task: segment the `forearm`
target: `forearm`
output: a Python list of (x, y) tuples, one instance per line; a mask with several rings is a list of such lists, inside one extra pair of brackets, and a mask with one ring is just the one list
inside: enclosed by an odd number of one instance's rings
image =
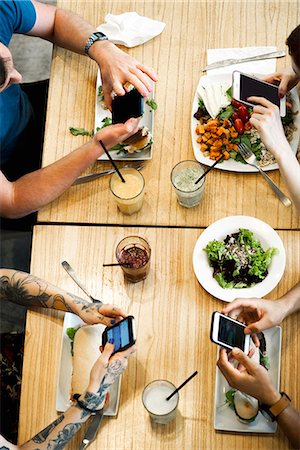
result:
[(282, 176), (290, 194), (292, 200), (299, 214), (300, 214), (300, 166), (298, 161), (295, 155), (292, 151), (287, 141), (282, 143), (282, 148), (280, 152), (274, 153), (279, 166), (280, 172)]
[(284, 315), (283, 319), (292, 314), (300, 310), (300, 282), (298, 282), (293, 288), (284, 295), (283, 295), (279, 301), (281, 302), (283, 310), (284, 310)]
[(293, 408), (294, 407), (290, 405), (282, 411), (279, 415), (277, 419), (278, 424), (292, 445), (292, 449), (300, 449), (300, 413)]
[(63, 449), (67, 443), (71, 440), (84, 423), (90, 416), (90, 415), (76, 406), (71, 406), (68, 410), (30, 440), (18, 448), (29, 450), (45, 449), (50, 450), (59, 449)]
[(6, 300), (26, 306), (36, 307), (35, 306), (55, 309), (68, 312), (72, 312), (78, 314), (80, 310), (90, 305), (90, 303), (72, 294), (66, 292), (37, 277), (24, 272), (18, 271), (11, 269), (0, 269), (0, 301)]
[(1, 203), (1, 216), (11, 218), (18, 218), (36, 211), (45, 206), (60, 196), (64, 191), (70, 187), (80, 174), (102, 154), (101, 147), (92, 141), (75, 150), (68, 155), (46, 167), (25, 175), (14, 182), (11, 183), (5, 180), (6, 185), (1, 188), (4, 198)]
[[(97, 31), (95, 26), (92, 25), (79, 16), (71, 12), (60, 9), (56, 10), (52, 41), (57, 45), (80, 54), (84, 54), (84, 48), (91, 34)], [(106, 41), (96, 41), (91, 48), (91, 53), (88, 54), (92, 57), (92, 49), (97, 47), (98, 55), (101, 53), (101, 47), (113, 46), (115, 45)]]

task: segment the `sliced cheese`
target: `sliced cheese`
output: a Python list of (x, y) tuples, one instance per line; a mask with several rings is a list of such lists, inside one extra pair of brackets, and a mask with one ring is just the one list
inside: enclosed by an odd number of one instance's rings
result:
[(226, 94), (226, 90), (227, 91), (231, 84), (229, 81), (220, 81), (212, 80), (208, 77), (201, 77), (197, 89), (198, 94), (202, 99), (207, 110), (209, 114), (212, 118), (216, 118), (222, 109), (230, 104), (230, 100)]

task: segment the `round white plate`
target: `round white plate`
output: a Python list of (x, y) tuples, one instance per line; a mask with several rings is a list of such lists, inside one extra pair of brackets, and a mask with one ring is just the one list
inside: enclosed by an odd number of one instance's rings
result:
[[(203, 156), (203, 154), (200, 150), (200, 146), (196, 141), (198, 137), (195, 131), (196, 127), (199, 122), (194, 116), (194, 114), (198, 108), (198, 99), (197, 88), (196, 91), (193, 102), (191, 116), (191, 129), (192, 143), (195, 159), (202, 164), (210, 166), (215, 162), (208, 157)], [(257, 169), (247, 164), (246, 165), (231, 158), (228, 160), (224, 161), (216, 166), (215, 169), (228, 171), (245, 173), (247, 172), (254, 173), (258, 173)], [(298, 128), (294, 131), (290, 145), (296, 155), (300, 134), (300, 113), (295, 116), (294, 124)], [(217, 82), (230, 82), (232, 78), (232, 74), (221, 74), (211, 75), (208, 77)], [(293, 103), (293, 111), (299, 111), (299, 97), (296, 88), (291, 90), (291, 94)], [(278, 169), (277, 163), (276, 163), (263, 167), (263, 171)]]
[[(196, 277), (204, 289), (216, 298), (229, 302), (233, 301), (237, 297), (247, 298), (256, 297), (260, 298), (264, 296), (276, 287), (280, 280), (285, 270), (286, 259), (285, 250), (281, 239), (275, 230), (266, 223), (256, 218), (248, 216), (229, 216), (215, 222), (204, 230), (196, 243), (193, 254), (193, 266)], [(213, 277), (213, 268), (209, 266), (209, 261), (206, 252), (203, 250), (209, 242), (215, 239), (222, 240), (229, 234), (238, 232), (239, 228), (246, 228), (253, 232), (255, 238), (259, 240), (264, 250), (266, 250), (270, 247), (274, 247), (278, 249), (278, 253), (272, 257), (271, 263), (268, 269), (268, 275), (263, 281), (250, 288), (230, 289), (223, 289)]]

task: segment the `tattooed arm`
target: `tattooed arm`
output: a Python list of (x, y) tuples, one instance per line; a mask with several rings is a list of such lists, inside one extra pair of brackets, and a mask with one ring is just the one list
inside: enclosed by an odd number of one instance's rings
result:
[(6, 300), (26, 306), (33, 307), (37, 306), (75, 313), (85, 322), (89, 324), (101, 323), (108, 326), (118, 321), (127, 316), (127, 314), (119, 308), (113, 305), (108, 304), (104, 305), (100, 302), (92, 303), (60, 289), (41, 279), (27, 273), (10, 269), (0, 269), (0, 301)]
[[(123, 352), (117, 353), (111, 357), (114, 347), (112, 343), (107, 343), (101, 356), (98, 358), (91, 371), (90, 378), (90, 382), (86, 392), (79, 397), (81, 404), (86, 408), (94, 411), (101, 409), (104, 405), (106, 395), (110, 387), (116, 379), (126, 368), (128, 356), (135, 351), (135, 345)], [(91, 415), (87, 410), (82, 408), (77, 402), (68, 409), (68, 410), (35, 436), (31, 440), (20, 446), (15, 446), (9, 443), (0, 437), (0, 450), (11, 449), (36, 450), (62, 450)]]

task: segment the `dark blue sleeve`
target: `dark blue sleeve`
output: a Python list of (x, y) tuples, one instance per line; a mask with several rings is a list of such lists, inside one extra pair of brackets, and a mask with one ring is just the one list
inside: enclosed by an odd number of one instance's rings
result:
[(36, 12), (33, 3), (29, 0), (0, 0), (0, 40), (4, 45), (8, 46), (12, 36), (15, 33), (19, 33), (21, 34), (29, 32), (33, 27), (36, 21)]

